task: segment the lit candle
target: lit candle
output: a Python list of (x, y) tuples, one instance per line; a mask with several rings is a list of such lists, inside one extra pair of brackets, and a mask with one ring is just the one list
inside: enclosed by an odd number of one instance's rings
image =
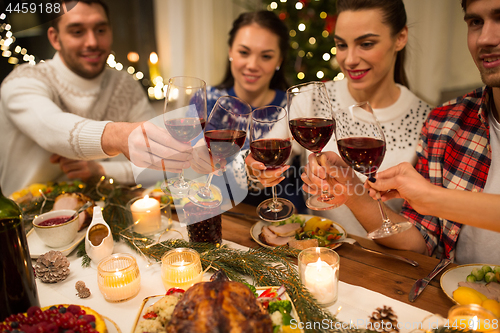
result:
[(133, 220), (135, 224), (134, 229), (135, 232), (144, 234), (153, 233), (158, 230), (161, 226), (161, 221), (160, 204), (156, 199), (150, 198), (146, 195), (143, 199), (138, 199), (132, 204), (130, 208), (132, 213)]
[(140, 287), (140, 273), (136, 261), (131, 255), (125, 254), (115, 254), (103, 259), (98, 266), (98, 283), (99, 289), (106, 300), (114, 302), (121, 301), (131, 298), (138, 294)]
[(173, 287), (180, 288), (185, 290), (194, 284), (202, 281), (203, 274), (199, 255), (195, 250), (180, 248), (182, 249), (177, 249), (167, 252), (162, 259), (161, 277), (165, 288), (167, 290)]
[(307, 264), (304, 274), (304, 283), (305, 285), (317, 300), (321, 304), (327, 304), (335, 301), (337, 297), (336, 278), (336, 274), (335, 269), (325, 262), (318, 258), (317, 262)]

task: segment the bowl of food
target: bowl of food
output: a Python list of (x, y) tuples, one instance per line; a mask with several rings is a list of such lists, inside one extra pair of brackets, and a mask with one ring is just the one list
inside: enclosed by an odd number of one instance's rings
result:
[(57, 210), (44, 213), (36, 217), (33, 221), (33, 226), (36, 233), (41, 240), (49, 247), (58, 248), (70, 244), (75, 238), (77, 234), (79, 226), (79, 216), (72, 218), (76, 211), (64, 209), (65, 210)]

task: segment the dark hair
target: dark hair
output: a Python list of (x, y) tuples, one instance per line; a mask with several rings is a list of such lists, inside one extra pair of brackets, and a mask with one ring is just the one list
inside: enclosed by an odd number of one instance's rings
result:
[(461, 0), (461, 5), (465, 13), (467, 5), (467, 0)]
[[(282, 62), (279, 70), (276, 71), (273, 76), (270, 83), (270, 88), (275, 89), (286, 90), (289, 86), (285, 77), (285, 67), (289, 44), (289, 30), (286, 25), (282, 22), (276, 14), (270, 11), (263, 10), (261, 11), (242, 13), (233, 23), (232, 29), (230, 30), (228, 44), (230, 48), (232, 46), (236, 35), (240, 28), (247, 26), (253, 23), (255, 23), (275, 34), (279, 37), (279, 45)], [(230, 62), (228, 61), (224, 78), (222, 82), (218, 85), (216, 87), (220, 89), (227, 89), (234, 86), (234, 78), (231, 72)]]
[[(107, 20), (110, 21), (109, 10), (109, 9), (106, 3), (101, 0), (53, 0), (52, 3), (57, 3), (61, 5), (61, 8), (63, 4), (67, 4), (68, 9), (69, 10), (73, 8), (74, 6), (80, 2), (87, 4), (87, 5), (96, 4), (100, 5), (104, 10), (106, 15)], [(64, 15), (54, 13), (53, 17), (51, 21), (51, 26), (57, 30), (58, 32), (58, 25), (62, 15)], [(73, 2), (75, 4), (68, 4)]]
[[(339, 14), (344, 11), (353, 11), (369, 9), (380, 9), (383, 13), (383, 23), (391, 27), (391, 31), (393, 36), (400, 32), (407, 24), (407, 18), (403, 0), (337, 0), (337, 13)], [(394, 78), (395, 82), (405, 86), (409, 87), (408, 79), (404, 68), (406, 56), (406, 46), (398, 52), (395, 65)]]

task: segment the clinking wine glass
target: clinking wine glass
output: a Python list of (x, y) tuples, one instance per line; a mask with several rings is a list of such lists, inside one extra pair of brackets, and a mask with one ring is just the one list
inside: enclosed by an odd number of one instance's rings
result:
[[(254, 159), (262, 163), (266, 166), (266, 170), (270, 170), (278, 168), (284, 165), (290, 156), (292, 147), (291, 142), (291, 137), (288, 124), (288, 119), (286, 110), (278, 106), (266, 106), (255, 110), (252, 114), (252, 121), (250, 127), (250, 151)], [(293, 214), (295, 207), (289, 200), (282, 198), (277, 198), (275, 186), (272, 186), (272, 193), (273, 197), (262, 202), (257, 208), (257, 212), (260, 218), (266, 221), (275, 222), (285, 220)]]
[[(217, 101), (209, 116), (205, 129), (204, 136), (210, 156), (211, 163), (214, 170), (219, 168), (223, 160), (227, 160), (238, 154), (245, 141), (250, 121), (252, 110), (249, 104), (236, 97), (230, 96), (222, 96)], [(208, 176), (206, 183), (200, 186), (196, 185), (192, 187), (189, 193), (189, 200), (198, 206), (214, 208), (220, 206), (222, 202), (222, 193), (217, 187), (211, 184), (213, 173)], [(225, 172), (225, 167), (221, 166), (221, 171)]]
[[(330, 140), (334, 131), (335, 125), (335, 118), (324, 83), (320, 82), (310, 82), (291, 87), (287, 91), (287, 98), (289, 125), (292, 134), (294, 138), (302, 147), (313, 152), (319, 159), (322, 150)], [(326, 191), (324, 191), (319, 195), (315, 195), (308, 198), (305, 205), (312, 210), (327, 210), (337, 207), (327, 202), (335, 198)]]
[[(167, 130), (173, 138), (182, 143), (189, 143), (199, 135), (203, 130), (205, 126), (207, 115), (207, 103), (206, 84), (203, 80), (193, 77), (180, 76), (170, 78), (168, 82), (163, 118)], [(162, 186), (163, 190), (179, 197), (186, 197), (193, 182), (184, 180), (184, 170), (181, 170), (179, 176), (175, 178), (167, 180)]]
[[(354, 170), (363, 174), (369, 177), (375, 175), (379, 168), (383, 160), (386, 149), (386, 143), (383, 131), (369, 103), (367, 102), (362, 102), (341, 110), (337, 115), (336, 137), (339, 152), (344, 161), (351, 166)], [(409, 229), (413, 225), (409, 222), (402, 222), (395, 225), (388, 217), (384, 206), (381, 201), (379, 193), (377, 191), (377, 199), (383, 220), (383, 224), (380, 228), (369, 233), (367, 236), (372, 239), (382, 238), (402, 232)]]

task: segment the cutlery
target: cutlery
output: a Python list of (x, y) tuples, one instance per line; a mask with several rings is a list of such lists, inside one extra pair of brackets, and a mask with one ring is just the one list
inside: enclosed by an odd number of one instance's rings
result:
[(75, 212), (71, 218), (71, 220), (75, 218), (82, 212), (88, 208), (93, 204), (91, 201), (87, 201), (86, 203)]
[(419, 263), (415, 261), (401, 256), (389, 253), (386, 253), (371, 249), (365, 247), (358, 243), (355, 239), (350, 238), (346, 238), (344, 239), (335, 241), (329, 244), (344, 243), (348, 243), (352, 245), (355, 245), (363, 250), (373, 253), (379, 254), (399, 260), (403, 261), (415, 267), (418, 267)]
[(418, 279), (415, 283), (410, 291), (409, 296), (409, 301), (413, 303), (416, 299), (425, 288), (432, 279), (444, 269), (447, 265), (451, 263), (451, 260), (447, 258), (443, 258), (438, 264), (429, 274), (428, 276), (422, 279)]

